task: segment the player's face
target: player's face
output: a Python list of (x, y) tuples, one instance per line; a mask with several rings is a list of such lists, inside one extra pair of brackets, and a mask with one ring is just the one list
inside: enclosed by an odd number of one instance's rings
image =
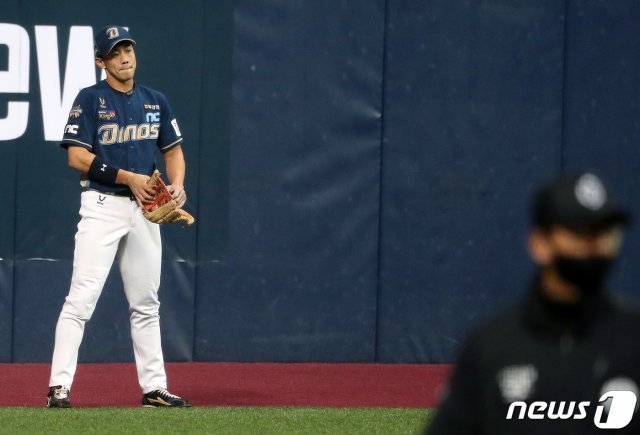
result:
[(115, 46), (108, 55), (101, 59), (97, 59), (98, 66), (105, 69), (109, 78), (123, 84), (133, 80), (136, 68), (136, 58), (134, 48), (132, 44), (128, 42), (124, 42)]
[(560, 226), (556, 226), (547, 231), (535, 230), (530, 241), (533, 245), (532, 254), (537, 262), (542, 265), (550, 264), (556, 256), (560, 256), (579, 259), (594, 257), (604, 257), (615, 258), (619, 253), (622, 242), (622, 231), (620, 227), (615, 226), (591, 232), (578, 233)]
[(620, 250), (622, 239), (622, 230), (618, 227), (603, 228), (586, 232), (576, 232), (560, 226), (556, 226), (547, 230), (539, 229), (532, 232), (530, 239), (530, 251), (534, 259), (541, 267), (541, 285), (544, 293), (549, 299), (565, 303), (576, 303), (601, 292), (605, 287), (608, 276)]

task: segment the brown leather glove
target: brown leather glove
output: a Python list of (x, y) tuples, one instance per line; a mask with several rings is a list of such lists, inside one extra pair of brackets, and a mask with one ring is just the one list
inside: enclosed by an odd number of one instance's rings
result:
[(195, 220), (193, 216), (187, 212), (177, 207), (175, 200), (173, 200), (171, 195), (162, 179), (158, 170), (155, 170), (151, 176), (147, 183), (155, 192), (154, 200), (148, 204), (144, 204), (137, 198), (138, 205), (141, 207), (144, 217), (150, 221), (158, 224), (173, 223), (179, 223), (189, 225), (193, 224)]

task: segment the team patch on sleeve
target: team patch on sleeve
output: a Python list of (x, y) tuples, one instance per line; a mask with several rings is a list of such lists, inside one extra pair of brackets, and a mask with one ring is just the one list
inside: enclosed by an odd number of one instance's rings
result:
[(74, 105), (71, 110), (69, 114), (69, 118), (77, 119), (81, 116), (82, 112), (83, 111), (81, 106), (79, 105)]
[(77, 135), (78, 133), (79, 125), (75, 124), (67, 124), (65, 127), (64, 133), (66, 134), (70, 134)]

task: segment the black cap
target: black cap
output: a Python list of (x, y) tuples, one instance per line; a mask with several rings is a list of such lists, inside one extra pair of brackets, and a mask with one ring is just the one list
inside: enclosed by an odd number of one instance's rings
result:
[(95, 57), (104, 58), (117, 44), (123, 41), (128, 41), (135, 45), (135, 40), (132, 39), (128, 30), (122, 26), (113, 25), (109, 26), (106, 26), (95, 34), (94, 41)]
[(582, 174), (562, 176), (547, 183), (540, 188), (535, 197), (533, 207), (533, 222), (536, 226), (547, 229), (555, 225), (561, 226), (576, 232), (590, 231), (619, 224), (626, 224), (630, 222), (630, 215), (613, 202), (605, 185), (600, 178), (593, 174), (587, 172)]

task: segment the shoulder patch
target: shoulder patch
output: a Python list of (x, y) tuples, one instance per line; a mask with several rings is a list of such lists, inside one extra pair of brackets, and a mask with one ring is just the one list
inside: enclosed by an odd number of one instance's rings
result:
[(83, 111), (81, 106), (79, 105), (74, 105), (69, 113), (69, 118), (75, 118), (75, 119), (79, 118)]

